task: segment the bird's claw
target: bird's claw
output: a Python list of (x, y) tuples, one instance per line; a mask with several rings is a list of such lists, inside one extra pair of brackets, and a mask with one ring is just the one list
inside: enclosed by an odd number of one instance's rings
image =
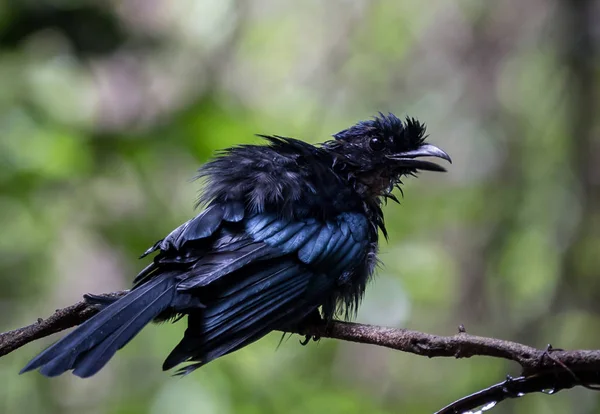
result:
[(304, 339), (299, 341), (302, 346), (305, 346), (312, 340), (316, 342), (320, 340), (320, 337), (315, 335), (305, 335)]

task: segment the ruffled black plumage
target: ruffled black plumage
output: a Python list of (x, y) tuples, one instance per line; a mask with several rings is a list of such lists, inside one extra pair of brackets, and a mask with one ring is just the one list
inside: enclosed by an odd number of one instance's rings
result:
[(403, 175), (412, 175), (419, 169), (441, 170), (440, 166), (414, 158), (430, 155), (450, 159), (442, 150), (424, 144), (424, 126), (410, 117), (403, 122), (391, 114), (373, 120), (361, 122), (335, 135), (335, 139), (316, 146), (291, 138), (264, 135), (268, 145), (243, 145), (223, 150), (217, 157), (200, 168), (198, 175), (205, 183), (198, 203), (204, 210), (155, 244), (142, 255), (156, 254), (151, 263), (139, 273), (129, 294), (112, 302), (88, 296), (103, 310), (32, 360), (22, 372), (38, 368), (44, 375), (55, 376), (69, 370), (82, 377), (93, 375), (148, 322), (188, 318), (188, 327), (182, 339), (165, 361), (163, 368), (168, 369), (190, 361), (179, 373), (186, 374), (213, 360), (243, 347), (272, 331), (289, 329), (318, 313), (328, 321), (336, 315), (351, 317), (356, 311), (377, 263), (378, 236), (379, 230), (387, 237), (381, 205), (383, 199), (392, 198), (391, 191)]
[[(274, 212), (288, 218), (314, 216), (329, 217), (347, 209), (345, 200), (351, 197), (352, 188), (347, 188), (333, 169), (334, 159), (328, 151), (299, 140), (277, 136), (268, 136), (260, 135), (268, 141), (268, 145), (242, 145), (224, 150), (214, 159), (201, 167), (197, 177), (206, 181), (198, 202), (199, 205), (209, 205), (214, 202), (223, 203), (235, 201), (243, 203), (247, 210), (255, 213)], [(360, 203), (356, 200), (350, 200), (353, 208)], [(342, 198), (335, 190), (343, 190)]]

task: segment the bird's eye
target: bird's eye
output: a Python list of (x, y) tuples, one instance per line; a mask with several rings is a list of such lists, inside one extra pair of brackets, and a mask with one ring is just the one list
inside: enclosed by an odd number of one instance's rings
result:
[(385, 143), (383, 139), (375, 137), (374, 137), (370, 139), (369, 144), (370, 148), (374, 151), (380, 151), (384, 149), (385, 145)]

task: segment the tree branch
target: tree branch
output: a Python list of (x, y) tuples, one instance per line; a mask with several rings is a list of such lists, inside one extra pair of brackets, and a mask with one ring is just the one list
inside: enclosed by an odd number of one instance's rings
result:
[[(493, 338), (476, 336), (466, 333), (462, 327), (457, 334), (450, 336), (440, 336), (409, 330), (338, 321), (333, 321), (327, 324), (315, 324), (292, 330), (293, 333), (319, 338), (329, 338), (379, 346), (432, 358), (439, 357), (469, 358), (473, 356), (485, 356), (506, 359), (517, 363), (521, 366), (523, 377), (512, 378), (459, 400), (443, 409), (437, 413), (452, 413), (463, 412), (485, 404), (496, 403), (505, 399), (519, 397), (530, 392), (543, 392), (549, 388), (554, 392), (567, 388), (578, 386), (597, 389), (591, 385), (600, 383), (600, 350), (572, 350), (538, 349), (518, 343)], [(45, 320), (41, 319), (30, 325), (0, 334), (0, 356), (5, 355), (35, 340), (81, 324), (98, 312), (97, 308), (84, 300), (71, 306), (58, 310)], [(103, 295), (111, 298), (123, 296), (128, 291), (121, 291)]]
[[(73, 327), (78, 325), (89, 319), (99, 311), (84, 300), (71, 306), (56, 310), (54, 314), (46, 319), (39, 318), (36, 323), (20, 328), (11, 331), (0, 333), (0, 357), (5, 355), (33, 341)], [(128, 291), (121, 291), (102, 295), (111, 298), (123, 296)]]

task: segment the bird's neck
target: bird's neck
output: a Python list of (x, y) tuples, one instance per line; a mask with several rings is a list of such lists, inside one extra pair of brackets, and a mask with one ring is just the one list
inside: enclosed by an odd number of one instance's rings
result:
[(361, 199), (363, 208), (365, 213), (374, 226), (375, 234), (379, 228), (387, 239), (387, 233), (385, 227), (382, 208), (382, 199), (389, 193), (389, 189), (392, 183), (389, 177), (382, 173), (367, 172), (354, 169), (352, 165), (342, 162), (334, 163), (334, 169), (340, 178), (346, 181), (347, 185), (353, 188), (357, 196)]
[(372, 171), (368, 172), (363, 172), (356, 174), (354, 187), (361, 197), (365, 198), (380, 199), (389, 193), (391, 186), (392, 188), (393, 180), (383, 171)]

